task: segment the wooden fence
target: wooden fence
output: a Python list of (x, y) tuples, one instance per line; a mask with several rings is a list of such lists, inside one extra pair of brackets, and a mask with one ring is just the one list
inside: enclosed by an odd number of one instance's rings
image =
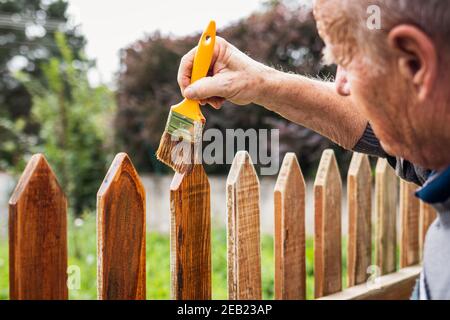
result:
[[(314, 185), (314, 285), (316, 298), (333, 299), (405, 299), (409, 297), (414, 283), (420, 271), (420, 254), (425, 232), (435, 215), (431, 208), (419, 202), (412, 194), (415, 186), (397, 179), (393, 171), (384, 160), (379, 160), (375, 172), (375, 195), (372, 200), (372, 172), (367, 156), (355, 153), (348, 172), (347, 193), (348, 208), (347, 267), (347, 289), (342, 290), (342, 238), (341, 221), (342, 181), (333, 150), (326, 150), (323, 154)], [(67, 200), (57, 181), (54, 173), (43, 155), (34, 155), (28, 164), (11, 198), (9, 211), (10, 299), (67, 299)], [(128, 155), (121, 153), (116, 156), (97, 194), (98, 299), (146, 299), (146, 215), (145, 192), (139, 177)], [(185, 176), (176, 174), (172, 182), (170, 198), (171, 234), (171, 293), (173, 299), (211, 299), (211, 236), (210, 189), (208, 179), (201, 165), (196, 165), (192, 173)], [(248, 153), (243, 151), (236, 154), (226, 184), (227, 201), (228, 289), (229, 299), (262, 299), (261, 276), (259, 180)], [(305, 183), (299, 164), (294, 154), (287, 154), (282, 164), (274, 192), (275, 299), (306, 299), (305, 247), (305, 214), (306, 191)], [(399, 262), (396, 257), (398, 244), (400, 248)], [(372, 246), (377, 250), (372, 261)], [(375, 205), (375, 212), (372, 218), (372, 201)]]

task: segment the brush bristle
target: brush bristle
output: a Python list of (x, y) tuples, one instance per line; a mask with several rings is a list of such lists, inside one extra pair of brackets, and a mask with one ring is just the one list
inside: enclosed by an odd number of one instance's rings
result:
[(173, 122), (172, 113), (169, 117), (168, 124), (165, 131), (162, 136), (156, 155), (158, 160), (169, 166), (177, 172), (182, 174), (189, 173), (193, 168), (194, 164), (200, 163), (199, 157), (196, 153), (201, 150), (201, 146), (203, 123), (199, 122), (192, 122), (192, 128), (190, 136), (187, 139), (184, 131), (182, 136), (176, 136), (176, 130), (171, 129), (172, 134), (168, 132), (169, 124)]
[[(156, 154), (158, 160), (169, 166), (174, 170), (182, 174), (190, 172), (192, 170), (194, 162), (192, 161), (193, 157), (194, 149), (194, 143), (191, 143), (184, 140), (178, 141), (174, 141), (172, 137), (168, 132), (164, 132), (164, 133), (161, 139), (159, 147)], [(183, 150), (190, 150), (190, 154), (187, 155), (183, 154)]]

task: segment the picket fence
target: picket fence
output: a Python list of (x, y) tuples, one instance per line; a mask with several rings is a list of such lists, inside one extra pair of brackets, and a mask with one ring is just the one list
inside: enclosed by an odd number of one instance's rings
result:
[[(342, 290), (341, 217), (342, 182), (333, 150), (324, 150), (314, 185), (314, 286), (315, 298), (336, 299), (407, 299), (420, 270), (420, 254), (425, 232), (435, 215), (432, 209), (421, 203), (413, 195), (414, 185), (401, 181), (398, 193), (398, 179), (385, 160), (379, 159), (375, 174), (375, 216), (376, 226), (372, 227), (372, 173), (367, 156), (355, 153), (348, 173), (347, 189), (349, 228), (348, 237), (348, 288)], [(54, 173), (43, 155), (38, 154), (31, 158), (10, 200), (9, 209), (10, 299), (67, 299), (67, 201)], [(146, 202), (144, 188), (130, 158), (122, 152), (115, 157), (97, 195), (98, 299), (146, 299), (146, 294)], [(211, 299), (211, 227), (209, 182), (202, 166), (197, 164), (189, 175), (182, 176), (176, 175), (172, 183), (170, 195), (171, 235), (171, 294), (173, 299)], [(227, 195), (228, 299), (262, 299), (261, 278), (259, 181), (248, 153), (242, 150), (236, 154), (227, 181)], [(305, 182), (295, 154), (289, 153), (284, 159), (274, 191), (275, 265), (274, 285), (275, 299), (306, 299), (305, 247)], [(375, 261), (372, 262), (372, 237), (376, 248)], [(397, 271), (397, 241), (400, 247), (399, 266)], [(397, 237), (397, 211), (400, 219), (400, 233)], [(375, 273), (367, 273), (375, 266)]]

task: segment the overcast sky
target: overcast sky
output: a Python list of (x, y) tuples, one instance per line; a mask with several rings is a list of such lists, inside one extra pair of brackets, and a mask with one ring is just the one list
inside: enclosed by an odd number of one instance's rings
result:
[(91, 73), (90, 78), (92, 82), (97, 83), (101, 81), (111, 84), (114, 74), (118, 70), (119, 62), (118, 51), (146, 34), (160, 29), (164, 34), (185, 35), (202, 30), (207, 24), (210, 19), (215, 19), (219, 28), (248, 15), (261, 7), (261, 0), (227, 0), (223, 1), (211, 0), (117, 0), (110, 1), (88, 0), (69, 0), (70, 5), (69, 12), (73, 17), (76, 24), (81, 24), (81, 29), (88, 41), (86, 50), (89, 57), (97, 60), (99, 74)]

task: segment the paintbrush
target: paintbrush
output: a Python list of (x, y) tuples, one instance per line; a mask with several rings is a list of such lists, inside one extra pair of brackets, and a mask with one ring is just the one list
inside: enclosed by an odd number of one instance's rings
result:
[[(191, 171), (194, 164), (199, 162), (198, 157), (198, 149), (201, 144), (203, 128), (206, 121), (200, 109), (199, 101), (184, 99), (182, 102), (171, 107), (169, 117), (156, 154), (157, 158), (162, 162), (171, 167), (177, 172), (183, 174)], [(216, 31), (215, 21), (211, 21), (203, 33), (198, 44), (194, 59), (191, 77), (191, 84), (207, 75), (211, 62), (214, 50)]]

